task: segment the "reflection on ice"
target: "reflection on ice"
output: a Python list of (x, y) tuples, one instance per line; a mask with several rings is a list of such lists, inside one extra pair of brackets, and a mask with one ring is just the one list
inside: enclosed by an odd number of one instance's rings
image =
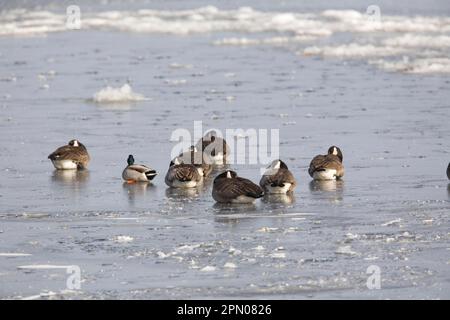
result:
[(343, 197), (344, 185), (344, 180), (330, 180), (318, 181), (314, 180), (309, 183), (309, 188), (312, 194), (318, 194), (319, 196), (332, 202), (338, 202), (342, 201)]
[(293, 193), (290, 193), (286, 194), (267, 194), (262, 198), (262, 202), (266, 203), (285, 204), (291, 204), (295, 202), (295, 197)]
[(146, 182), (141, 182), (135, 183), (129, 184), (131, 183), (124, 182), (122, 186), (124, 190), (127, 194), (130, 204), (132, 204), (136, 198), (140, 197), (145, 196), (149, 188), (151, 188), (150, 189), (154, 187), (152, 183)]
[(337, 192), (342, 193), (344, 186), (344, 181), (342, 180), (326, 180), (320, 181), (316, 180), (312, 180), (309, 185), (310, 191), (313, 192), (317, 191), (328, 192)]
[(54, 171), (51, 177), (51, 186), (52, 192), (59, 197), (63, 197), (68, 205), (69, 204), (73, 208), (74, 208), (84, 201), (84, 198), (88, 188), (89, 183), (88, 183), (90, 174), (89, 170), (54, 170)]
[(216, 202), (213, 206), (214, 212), (217, 214), (221, 214), (240, 213), (244, 213), (249, 212), (256, 211), (256, 207), (255, 203), (240, 204), (224, 203), (218, 203)]
[(167, 188), (166, 191), (166, 197), (172, 200), (177, 200), (181, 201), (183, 200), (195, 198), (199, 196), (201, 189), (201, 185), (200, 187), (194, 188)]
[(214, 218), (215, 222), (222, 223), (228, 223), (235, 224), (244, 218), (248, 217), (257, 211), (256, 205), (253, 203), (241, 204), (219, 203), (216, 202), (213, 206)]
[(78, 186), (83, 185), (89, 180), (89, 171), (87, 170), (54, 170), (52, 177), (52, 181), (66, 185)]

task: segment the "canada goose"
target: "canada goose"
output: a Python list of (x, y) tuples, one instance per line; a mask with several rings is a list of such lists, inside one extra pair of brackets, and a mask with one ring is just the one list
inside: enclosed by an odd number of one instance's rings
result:
[(287, 166), (283, 161), (279, 160), (274, 160), (268, 168), (267, 166), (267, 170), (262, 177), (259, 184), (266, 194), (284, 194), (293, 191), (296, 186), (296, 181), (293, 175), (290, 171)]
[(253, 203), (257, 198), (261, 198), (264, 194), (263, 190), (257, 185), (249, 180), (244, 178), (238, 177), (236, 172), (228, 170), (216, 176), (213, 185), (212, 197), (218, 202), (221, 203)]
[(448, 179), (450, 179), (450, 162), (447, 168), (447, 173), (446, 171)]
[(152, 181), (157, 174), (156, 171), (144, 165), (134, 164), (135, 160), (133, 155), (129, 155), (127, 160), (128, 166), (122, 171), (122, 177), (127, 183), (144, 182)]
[(217, 135), (217, 134), (214, 130), (210, 130), (204, 137), (198, 141), (196, 146), (198, 149), (203, 151), (209, 161), (210, 164), (217, 166), (221, 166), (227, 164), (227, 158), (230, 153), (230, 148), (225, 140)]
[(191, 146), (189, 150), (180, 154), (178, 157), (181, 162), (184, 163), (188, 164), (192, 164), (196, 167), (199, 172), (201, 176), (206, 177), (212, 172), (212, 166), (206, 158), (206, 156), (203, 152), (198, 150), (195, 146)]
[(75, 139), (69, 141), (67, 145), (60, 147), (53, 152), (48, 157), (52, 162), (56, 169), (60, 170), (71, 169), (83, 169), (87, 168), (90, 158), (86, 148), (82, 143)]
[(197, 169), (194, 165), (181, 162), (179, 158), (175, 158), (174, 161), (171, 161), (169, 169), (165, 177), (165, 182), (169, 187), (180, 188), (193, 188), (198, 186), (202, 181), (202, 177)]
[(335, 146), (331, 146), (328, 150), (328, 155), (318, 155), (313, 158), (310, 164), (309, 171), (310, 176), (315, 180), (333, 180), (342, 178), (344, 175), (344, 168), (342, 163), (343, 157), (341, 150)]

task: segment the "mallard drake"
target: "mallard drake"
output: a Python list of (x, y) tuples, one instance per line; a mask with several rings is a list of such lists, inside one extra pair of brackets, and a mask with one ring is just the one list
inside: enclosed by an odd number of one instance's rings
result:
[(189, 150), (180, 154), (178, 157), (181, 162), (184, 163), (188, 164), (192, 164), (196, 167), (199, 172), (201, 176), (206, 177), (212, 172), (212, 166), (209, 162), (206, 156), (203, 152), (198, 150), (195, 146), (191, 146)]
[(230, 153), (230, 148), (225, 140), (217, 135), (216, 131), (211, 130), (201, 139), (197, 142), (196, 147), (203, 152), (206, 156), (210, 164), (217, 166), (221, 166), (227, 164), (227, 158)]
[(273, 161), (270, 166), (267, 167), (267, 170), (262, 177), (259, 184), (266, 194), (284, 194), (293, 191), (296, 186), (296, 181), (293, 175), (288, 168), (286, 164), (282, 161), (278, 159)]
[(169, 169), (165, 177), (165, 182), (169, 187), (180, 188), (192, 188), (196, 187), (201, 184), (203, 180), (202, 176), (194, 165), (182, 163), (177, 156), (170, 164)]
[(261, 187), (249, 180), (244, 178), (238, 177), (236, 172), (229, 170), (227, 170), (216, 177), (213, 184), (212, 196), (217, 202), (222, 203), (253, 203), (257, 199), (262, 197), (264, 193)]
[(75, 139), (69, 141), (67, 145), (60, 147), (53, 152), (48, 157), (52, 162), (55, 168), (59, 170), (72, 169), (85, 169), (90, 161), (90, 157), (85, 146), (82, 143)]
[(138, 164), (134, 164), (135, 160), (133, 155), (129, 155), (127, 160), (128, 166), (122, 171), (122, 178), (129, 183), (142, 182), (148, 182), (154, 179), (157, 174), (156, 171), (144, 165)]
[(328, 150), (328, 155), (319, 155), (315, 156), (312, 160), (308, 171), (311, 177), (315, 180), (333, 180), (342, 178), (344, 176), (343, 157), (341, 150), (335, 146), (331, 146)]

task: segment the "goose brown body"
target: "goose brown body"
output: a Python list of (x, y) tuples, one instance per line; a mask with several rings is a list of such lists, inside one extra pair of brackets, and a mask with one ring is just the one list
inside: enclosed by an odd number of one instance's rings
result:
[(208, 160), (206, 156), (203, 152), (198, 150), (196, 147), (192, 146), (190, 150), (180, 154), (178, 157), (180, 162), (187, 164), (191, 164), (195, 166), (203, 177), (205, 177), (209, 176), (213, 169), (212, 165)]
[(56, 169), (85, 169), (90, 161), (90, 157), (85, 146), (77, 140), (71, 140), (67, 145), (60, 147), (53, 152), (48, 157), (52, 162)]
[(266, 194), (270, 193), (275, 194), (293, 192), (297, 184), (296, 180), (291, 172), (283, 161), (279, 160), (274, 160), (265, 173), (262, 177), (259, 184), (263, 189)]
[(227, 162), (227, 158), (230, 153), (230, 148), (227, 143), (225, 139), (219, 137), (215, 131), (210, 131), (201, 139), (197, 142), (196, 147), (200, 150), (206, 155), (208, 163), (218, 166), (225, 165)]
[(313, 158), (310, 164), (308, 172), (315, 180), (330, 180), (339, 179), (344, 176), (344, 167), (342, 163), (343, 159), (342, 152), (337, 146), (333, 146), (329, 148), (327, 155), (318, 155)]
[(237, 176), (236, 172), (232, 171), (225, 171), (225, 172), (217, 176), (214, 181), (213, 186), (212, 196), (217, 202), (222, 203), (252, 203), (258, 198), (262, 197), (264, 193), (261, 187), (249, 180), (241, 177)]
[(168, 186), (178, 188), (190, 188), (198, 186), (202, 182), (202, 178), (203, 179), (198, 170), (194, 165), (190, 164), (179, 163), (176, 160), (176, 163), (171, 162), (169, 169), (165, 177), (165, 182)]

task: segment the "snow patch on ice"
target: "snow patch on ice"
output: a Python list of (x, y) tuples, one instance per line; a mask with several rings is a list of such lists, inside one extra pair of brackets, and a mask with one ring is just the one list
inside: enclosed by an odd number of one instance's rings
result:
[(18, 269), (30, 269), (37, 270), (54, 269), (66, 269), (72, 266), (67, 265), (51, 265), (45, 264), (41, 265), (38, 264), (34, 265), (29, 265), (17, 266)]
[(274, 232), (278, 230), (278, 228), (270, 227), (263, 227), (259, 229), (258, 228), (257, 232), (262, 232), (267, 233)]
[(130, 236), (124, 235), (120, 235), (113, 238), (114, 243), (115, 242), (120, 243), (128, 243), (134, 241), (134, 238)]
[(116, 88), (108, 86), (100, 90), (94, 94), (93, 100), (98, 103), (128, 102), (135, 101), (142, 101), (148, 99), (144, 95), (134, 92), (129, 84), (124, 84), (123, 86)]
[(187, 83), (187, 80), (185, 79), (166, 79), (165, 82), (167, 84), (176, 86), (178, 85), (182, 85)]
[(211, 272), (216, 271), (216, 267), (212, 266), (205, 266), (204, 268), (200, 269), (200, 271), (205, 272)]
[(378, 57), (392, 56), (396, 55), (403, 54), (409, 51), (409, 49), (400, 47), (381, 46), (377, 46), (372, 44), (365, 44), (352, 43), (348, 44), (334, 46), (328, 46), (320, 47), (314, 46), (308, 47), (303, 50), (303, 55), (316, 55), (329, 56), (343, 58), (351, 58)]
[(377, 60), (370, 60), (369, 63), (378, 66), (378, 67), (387, 71), (400, 72), (415, 74), (442, 73), (450, 73), (450, 58), (426, 58), (410, 59), (407, 57), (405, 57), (401, 60), (393, 61), (383, 60), (385, 59)]
[(169, 65), (170, 68), (175, 69), (189, 69), (193, 68), (193, 65), (191, 64), (183, 64), (175, 62)]
[(239, 255), (243, 252), (242, 251), (233, 247), (230, 247), (228, 251), (230, 254), (235, 255)]
[(388, 226), (399, 225), (402, 220), (401, 218), (397, 218), (399, 219), (395, 219), (382, 224), (380, 225), (383, 226)]
[[(213, 6), (207, 6), (188, 10), (154, 10), (150, 9), (92, 12), (83, 13), (82, 29), (87, 30), (99, 30), (140, 33), (185, 35), (203, 33), (222, 33), (231, 34), (227, 38), (215, 40), (214, 45), (235, 45), (240, 46), (255, 45), (290, 46), (307, 41), (315, 42), (310, 46), (302, 51), (302, 55), (320, 55), (326, 57), (356, 58), (398, 56), (407, 53), (418, 59), (444, 59), (448, 57), (450, 45), (450, 16), (429, 16), (383, 15), (379, 21), (373, 21), (366, 13), (353, 10), (328, 10), (321, 12), (293, 12), (261, 11), (246, 7), (229, 10), (223, 10)], [(66, 24), (66, 13), (23, 9), (3, 10), (0, 14), (0, 36), (28, 36), (43, 35), (53, 32), (67, 32)], [(449, 73), (446, 66), (436, 66), (437, 62), (433, 62), (433, 67), (423, 67), (413, 68), (413, 73)], [(191, 67), (174, 62), (169, 67), (174, 69)], [(349, 38), (333, 36), (344, 33), (350, 34), (351, 43), (342, 43)], [(325, 37), (331, 38), (333, 45), (321, 46)], [(386, 66), (390, 70), (404, 72), (404, 67)], [(141, 100), (143, 96), (130, 96), (127, 101)], [(112, 99), (110, 93), (104, 102)], [(246, 37), (241, 34), (254, 35)]]
[(255, 38), (237, 37), (224, 38), (213, 42), (214, 45), (244, 46), (255, 45), (283, 45), (291, 43), (302, 42), (306, 42), (315, 40), (319, 37), (310, 35), (301, 35), (303, 36), (287, 37), (279, 37), (263, 38), (259, 39)]
[(335, 252), (337, 254), (348, 255), (353, 256), (358, 255), (358, 253), (352, 250), (351, 247), (352, 246), (339, 246)]
[(0, 253), (0, 257), (20, 257), (31, 256), (31, 254), (25, 253)]
[(236, 264), (231, 262), (228, 262), (224, 264), (224, 268), (229, 269), (233, 269), (237, 268), (237, 265)]
[(357, 234), (347, 233), (346, 236), (347, 239), (350, 240), (358, 239), (359, 237), (359, 235)]
[(171, 253), (167, 254), (161, 251), (157, 251), (156, 253), (159, 258), (164, 259), (171, 256), (171, 254), (169, 254)]
[(184, 245), (180, 246), (177, 248), (175, 250), (176, 253), (186, 254), (193, 251), (195, 249), (200, 247), (200, 244), (192, 244), (190, 245)]
[(284, 252), (274, 252), (270, 254), (270, 257), (279, 259), (283, 259), (286, 258), (286, 253)]
[(383, 40), (384, 45), (388, 46), (403, 47), (408, 47), (431, 48), (436, 48), (440, 49), (444, 47), (450, 47), (450, 36), (444, 35), (432, 35), (434, 36), (426, 35), (406, 34), (401, 36), (390, 38)]

